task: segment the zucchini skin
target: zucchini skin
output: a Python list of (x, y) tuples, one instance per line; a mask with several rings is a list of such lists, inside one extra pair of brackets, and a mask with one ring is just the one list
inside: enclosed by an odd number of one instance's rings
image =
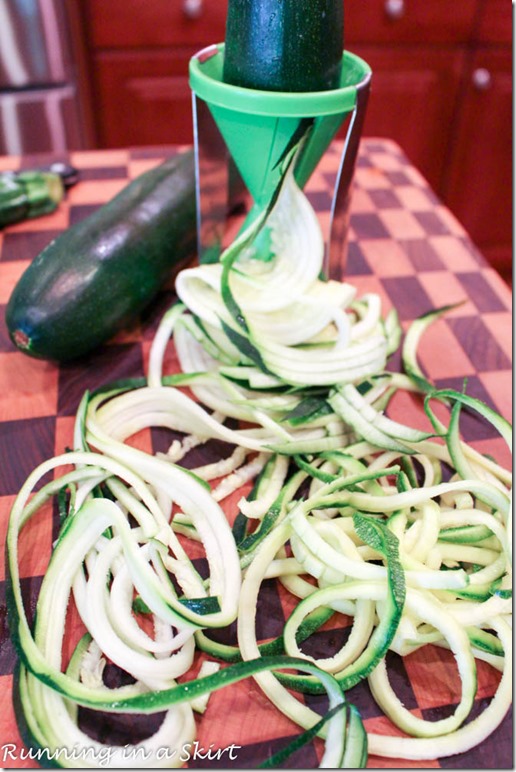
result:
[(7, 328), (14, 344), (26, 354), (43, 359), (67, 361), (89, 353), (124, 326), (135, 320), (164, 284), (173, 269), (196, 253), (195, 177), (193, 151), (189, 150), (171, 158), (135, 179), (110, 201), (84, 220), (70, 227), (47, 246), (33, 261), (20, 278), (9, 300), (6, 311)]
[(229, 0), (226, 29), (223, 80), (233, 85), (264, 90), (294, 92), (316, 91), (337, 88), (340, 83), (344, 30), (344, 0)]

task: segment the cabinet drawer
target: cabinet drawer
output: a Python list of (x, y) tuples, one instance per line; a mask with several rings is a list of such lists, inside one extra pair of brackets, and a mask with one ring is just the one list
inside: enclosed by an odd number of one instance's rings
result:
[(97, 55), (95, 62), (95, 75), (96, 97), (100, 119), (98, 130), (100, 144), (104, 147), (188, 143), (193, 143), (191, 96), (188, 80), (188, 62), (195, 49), (190, 51), (170, 52), (155, 51), (150, 53), (130, 52), (103, 52)]
[(96, 48), (105, 48), (175, 46), (200, 46), (220, 42), (224, 39), (227, 7), (227, 0), (84, 0), (84, 16), (89, 28), (90, 45)]
[[(473, 33), (476, 14), (477, 0), (461, 0), (455, 3), (447, 0), (372, 0), (346, 0), (345, 9), (345, 36), (346, 46), (350, 47), (356, 43), (390, 44), (405, 43), (420, 43), (431, 44), (461, 42), (469, 39)], [(509, 0), (499, 0), (504, 3)]]

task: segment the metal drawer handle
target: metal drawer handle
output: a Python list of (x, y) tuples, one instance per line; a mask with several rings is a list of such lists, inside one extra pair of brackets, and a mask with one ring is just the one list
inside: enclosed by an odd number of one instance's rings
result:
[(203, 0), (183, 0), (183, 12), (188, 18), (193, 19), (199, 18), (202, 14), (203, 8)]
[(385, 12), (389, 19), (394, 20), (400, 19), (405, 13), (405, 0), (385, 0), (384, 8)]
[(484, 91), (488, 90), (491, 86), (492, 81), (492, 77), (490, 71), (485, 68), (478, 68), (473, 71), (472, 77), (472, 81), (475, 88), (480, 91)]

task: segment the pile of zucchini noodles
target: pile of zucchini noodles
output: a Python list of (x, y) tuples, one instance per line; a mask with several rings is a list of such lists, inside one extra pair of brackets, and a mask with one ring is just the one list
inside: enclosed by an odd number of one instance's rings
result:
[[(365, 767), (367, 753), (416, 760), (459, 754), (482, 742), (501, 722), (511, 703), (511, 473), (460, 440), (459, 423), (462, 409), (475, 410), (510, 443), (511, 426), (490, 408), (464, 393), (433, 389), (416, 362), (417, 343), (427, 326), (446, 309), (427, 314), (412, 325), (403, 342), (404, 374), (386, 371), (387, 358), (400, 346), (401, 329), (394, 311), (383, 320), (379, 296), (356, 297), (352, 285), (322, 279), (323, 242), (317, 216), (296, 184), (290, 164), (273, 207), (232, 242), (219, 263), (182, 270), (176, 281), (179, 301), (165, 315), (153, 341), (146, 381), (117, 384), (84, 396), (77, 414), (73, 450), (44, 463), (30, 475), (13, 505), (7, 537), (10, 619), (21, 662), (17, 674), (17, 717), (26, 743), (42, 752), (39, 762), (68, 767), (175, 767), (184, 763), (184, 750), (196, 737), (194, 713), (205, 712), (211, 692), (252, 676), (275, 706), (304, 730), (295, 742), (268, 761), (269, 766), (286, 762), (292, 752), (317, 734), (326, 740), (320, 767)], [(405, 709), (391, 685), (385, 657), (390, 649), (403, 657), (429, 644), (450, 649), (462, 684), (453, 713), (432, 723)], [(19, 543), (33, 516), (51, 499), (56, 501), (63, 521), (40, 591), (34, 626), (27, 619), (20, 582)], [(92, 739), (80, 728), (80, 707), (110, 712), (165, 713), (153, 736), (133, 746), (114, 746)], [(257, 599), (263, 580), (275, 578), (296, 603), (279, 639), (262, 642), (256, 638)], [(366, 735), (359, 713), (346, 700), (345, 691), (366, 678), (375, 701), (405, 736)], [(427, 432), (401, 424), (384, 414), (391, 399), (403, 389), (421, 397), (428, 420)], [(324, 658), (312, 658), (302, 645), (324, 625), (345, 625), (347, 617), (353, 626), (344, 646)], [(476, 660), (484, 660), (502, 673), (495, 696), (482, 713), (466, 724), (476, 695)], [(183, 434), (166, 452), (148, 453), (125, 441), (148, 427), (167, 427)], [(229, 443), (229, 456), (217, 462), (187, 470), (181, 465), (192, 449), (215, 438)], [(63, 652), (71, 597), (84, 629), (68, 659)], [(223, 510), (224, 500), (244, 486), (253, 485), (231, 527)], [(238, 645), (218, 644), (209, 633), (237, 621)], [(328, 712), (322, 718), (294, 694), (328, 695)], [(120, 686), (108, 688), (102, 675), (109, 662), (131, 676)], [(166, 376), (163, 364), (172, 335), (182, 373)], [(259, 232), (270, 246), (269, 259), (257, 259), (254, 243)], [(202, 555), (208, 568), (202, 575), (194, 558)]]

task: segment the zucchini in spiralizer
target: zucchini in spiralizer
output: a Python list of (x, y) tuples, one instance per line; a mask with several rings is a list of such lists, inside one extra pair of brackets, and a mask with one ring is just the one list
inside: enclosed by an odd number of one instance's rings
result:
[(225, 44), (224, 81), (238, 86), (273, 91), (298, 92), (326, 90), (339, 87), (343, 44), (343, 0), (236, 0), (229, 0)]
[(66, 361), (88, 353), (110, 337), (124, 325), (133, 321), (154, 297), (172, 271), (196, 252), (195, 179), (193, 153), (189, 151), (168, 159), (163, 163), (138, 177), (109, 202), (84, 220), (70, 227), (44, 249), (29, 266), (16, 285), (7, 307), (6, 318), (9, 333), (16, 346), (29, 355), (50, 360)]

